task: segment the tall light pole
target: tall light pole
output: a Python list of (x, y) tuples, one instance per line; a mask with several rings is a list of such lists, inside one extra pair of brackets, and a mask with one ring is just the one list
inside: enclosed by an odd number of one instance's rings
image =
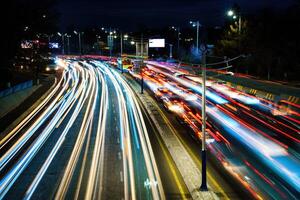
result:
[(143, 94), (144, 87), (144, 83), (143, 70), (143, 45), (144, 47), (143, 42), (143, 32), (141, 35), (141, 64), (140, 68), (141, 74), (141, 94)]
[(83, 54), (82, 53), (81, 40), (81, 34), (83, 33), (79, 32), (78, 32), (74, 30), (74, 34), (78, 35), (79, 49), (79, 55)]
[(241, 14), (240, 12), (236, 13), (235, 12), (234, 10), (228, 10), (227, 13), (228, 16), (233, 18), (235, 21), (237, 17), (238, 19), (238, 32), (240, 36), (241, 33), (241, 25), (242, 23)]
[(113, 32), (111, 31), (111, 27), (109, 30), (108, 39), (108, 43), (110, 54), (110, 58), (112, 55), (113, 41), (113, 35), (112, 37)]
[(67, 47), (68, 51), (68, 54), (70, 54), (70, 44), (69, 37), (70, 39), (71, 35), (66, 35), (67, 39), (67, 45), (68, 49)]
[(176, 31), (177, 31), (177, 54), (179, 55), (177, 55), (179, 58), (180, 46), (180, 33), (181, 35), (180, 31), (180, 27), (176, 27), (172, 26), (171, 28)]
[(62, 38), (62, 52), (63, 56), (65, 53), (64, 49), (65, 47), (64, 42), (64, 38), (65, 34), (61, 34), (60, 32), (56, 33)]
[(195, 21), (190, 21), (190, 24), (194, 27), (196, 27), (197, 33), (196, 39), (196, 43), (197, 53), (199, 52), (199, 27), (202, 25), (198, 22), (200, 21), (197, 21), (193, 22)]
[(203, 45), (201, 49), (202, 55), (202, 147), (201, 151), (202, 159), (202, 180), (200, 188), (200, 190), (205, 191), (209, 190), (208, 189), (207, 186), (206, 167), (206, 159), (207, 161), (206, 154), (206, 45)]
[[(231, 17), (235, 20), (236, 20), (238, 16), (238, 36), (240, 36), (236, 39), (238, 39), (238, 50), (240, 54), (241, 52), (241, 27), (242, 25), (241, 12), (238, 6), (237, 9), (236, 7), (234, 11), (233, 9), (227, 11), (227, 16)], [(237, 71), (238, 67), (237, 69), (236, 67), (236, 73)]]
[(172, 59), (172, 49), (173, 45), (171, 44), (169, 44), (170, 49), (169, 54), (169, 58)]
[(123, 60), (122, 56), (123, 52), (123, 35), (124, 34), (120, 33), (120, 52), (121, 66), (121, 73), (123, 73)]
[[(200, 190), (205, 191), (209, 190), (208, 189), (207, 184), (207, 179), (206, 160), (207, 162), (206, 153), (206, 55), (207, 49), (205, 39), (203, 39), (203, 45), (201, 45), (201, 51), (202, 59), (201, 57), (202, 65), (202, 147), (201, 151), (202, 163), (202, 180), (200, 188)], [(202, 26), (199, 22), (200, 21), (192, 22), (191, 20), (190, 24), (197, 27), (197, 54), (199, 51), (198, 47), (199, 37), (199, 27)]]

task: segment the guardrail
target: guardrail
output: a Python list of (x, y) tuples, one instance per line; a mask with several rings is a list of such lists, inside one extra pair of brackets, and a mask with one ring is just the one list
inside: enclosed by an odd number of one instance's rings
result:
[(1, 91), (0, 92), (0, 98), (4, 97), (17, 92), (28, 88), (32, 87), (33, 83), (33, 81), (31, 80), (29, 81), (28, 81), (18, 84), (14, 86)]

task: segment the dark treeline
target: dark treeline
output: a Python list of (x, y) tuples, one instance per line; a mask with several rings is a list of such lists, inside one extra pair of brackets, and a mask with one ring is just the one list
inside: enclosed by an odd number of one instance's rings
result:
[[(2, 38), (1, 46), (3, 59), (1, 60), (0, 75), (0, 88), (6, 87), (8, 82), (10, 82), (14, 79), (15, 73), (13, 67), (16, 61), (16, 57), (20, 52), (20, 46), (22, 39), (37, 39), (39, 36), (36, 34), (50, 34), (57, 31), (58, 17), (58, 13), (54, 11), (54, 7), (56, 0), (45, 0), (41, 1), (37, 0), (13, 0), (11, 1), (7, 1), (5, 7), (2, 8), (6, 14), (4, 18), (3, 30), (2, 31), (4, 35)], [(30, 58), (36, 58), (41, 52), (35, 51), (30, 51)], [(33, 59), (32, 65), (38, 66), (40, 63), (36, 63), (41, 59)]]
[(268, 9), (261, 10), (258, 14), (251, 16), (246, 16), (242, 21), (241, 35), (238, 32), (237, 28), (237, 23), (228, 25), (221, 39), (217, 42), (215, 50), (216, 55), (232, 57), (241, 54), (247, 55), (247, 59), (240, 60), (234, 64), (236, 71), (247, 73), (264, 78), (293, 81), (291, 80), (300, 80), (300, 4), (298, 3), (284, 11), (279, 12)]

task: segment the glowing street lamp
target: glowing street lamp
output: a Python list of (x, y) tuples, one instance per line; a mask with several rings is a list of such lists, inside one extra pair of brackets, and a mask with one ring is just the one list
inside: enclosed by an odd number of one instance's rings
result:
[(240, 35), (241, 33), (241, 16), (240, 12), (234, 13), (236, 12), (232, 10), (228, 10), (230, 11), (227, 11), (227, 16), (232, 17), (235, 21), (238, 17), (238, 31)]
[(74, 32), (73, 30), (74, 34), (78, 35), (79, 49), (79, 54), (81, 55), (82, 54), (81, 45), (81, 34), (83, 33), (79, 32), (78, 32), (74, 30)]
[(199, 27), (202, 25), (198, 22), (200, 21), (197, 21), (193, 22), (195, 21), (190, 21), (190, 23), (193, 27), (197, 27), (197, 37), (196, 44), (197, 54), (199, 51)]
[(234, 15), (234, 11), (233, 10), (229, 10), (227, 13), (228, 16), (233, 16)]

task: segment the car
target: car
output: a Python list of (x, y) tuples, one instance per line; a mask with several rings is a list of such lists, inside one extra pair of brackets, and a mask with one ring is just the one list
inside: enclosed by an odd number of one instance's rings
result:
[(160, 99), (162, 99), (163, 105), (166, 110), (170, 112), (179, 113), (184, 112), (184, 109), (182, 104), (181, 103), (181, 99), (178, 97), (174, 96), (170, 97), (164, 96)]
[(226, 74), (224, 75), (234, 76), (234, 73), (230, 71), (228, 71), (224, 73)]
[(164, 96), (169, 96), (169, 97), (173, 95), (174, 94), (167, 89), (168, 88), (162, 87), (158, 87), (156, 91), (154, 92), (155, 94), (155, 98), (159, 101), (161, 101), (161, 98)]

